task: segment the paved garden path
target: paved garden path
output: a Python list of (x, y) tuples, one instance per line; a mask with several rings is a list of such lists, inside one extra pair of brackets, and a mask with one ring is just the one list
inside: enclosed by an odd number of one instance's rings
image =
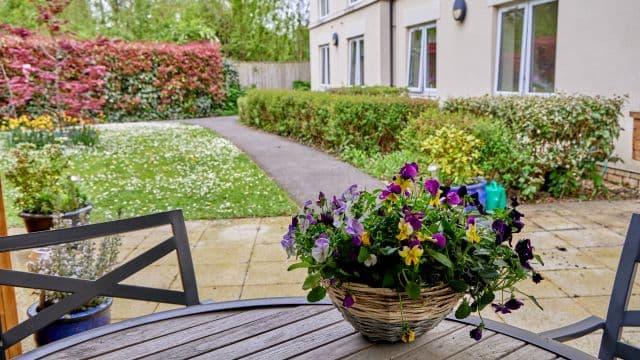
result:
[(188, 120), (187, 123), (196, 124), (211, 129), (231, 141), (254, 160), (258, 165), (292, 196), (295, 201), (300, 204), (309, 199), (315, 199), (319, 191), (323, 191), (326, 195), (340, 194), (352, 184), (357, 184), (368, 189), (380, 187), (382, 183), (378, 180), (362, 172), (356, 168), (325, 153), (278, 136), (247, 127), (238, 122), (238, 116)]

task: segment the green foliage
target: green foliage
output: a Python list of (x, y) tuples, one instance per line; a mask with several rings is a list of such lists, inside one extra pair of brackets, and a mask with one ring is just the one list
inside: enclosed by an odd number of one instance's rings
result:
[(33, 144), (24, 143), (19, 145), (11, 151), (10, 164), (5, 174), (7, 180), (17, 189), (18, 193), (15, 203), (21, 211), (36, 214), (45, 214), (62, 213), (76, 210), (86, 205), (86, 197), (80, 190), (78, 186), (66, 173), (70, 165), (70, 161), (59, 146), (53, 145), (46, 145), (40, 150)]
[(223, 68), (225, 92), (225, 98), (222, 107), (222, 114), (238, 114), (238, 99), (247, 94), (240, 84), (238, 70), (232, 61), (227, 58), (223, 58)]
[(299, 80), (294, 80), (292, 84), (292, 88), (293, 90), (306, 91), (310, 91), (311, 87), (311, 83), (309, 81)]
[(337, 94), (346, 95), (354, 95), (377, 96), (408, 96), (408, 89), (401, 87), (379, 86), (353, 86), (349, 87), (333, 88), (328, 89), (328, 92)]
[(240, 113), (241, 121), (245, 124), (271, 132), (290, 137), (311, 145), (337, 153), (341, 153), (347, 149), (354, 148), (361, 150), (367, 154), (385, 153), (398, 149), (398, 140), (397, 136), (406, 125), (409, 119), (416, 116), (423, 111), (437, 105), (433, 101), (403, 97), (387, 97), (348, 95), (338, 95), (319, 92), (308, 92), (273, 90), (251, 90), (242, 102)]
[(541, 190), (547, 190), (554, 196), (558, 197), (575, 192), (580, 186), (580, 182), (585, 179), (598, 182), (599, 174), (597, 174), (595, 164), (599, 162), (619, 160), (613, 156), (616, 140), (621, 130), (619, 119), (625, 98), (617, 96), (609, 98), (600, 97), (556, 95), (548, 97), (524, 96), (460, 98), (450, 99), (445, 102), (444, 109), (449, 112), (467, 112), (482, 116), (489, 116), (501, 126), (509, 129), (512, 133), (511, 139), (506, 139), (507, 144), (517, 142), (524, 151), (517, 163), (525, 166), (519, 170), (519, 175), (513, 176), (511, 185), (521, 190), (522, 195), (529, 197)]
[[(308, 23), (308, 3), (283, 0), (193, 0), (186, 1), (166, 0), (100, 1), (90, 0), (72, 0), (61, 16), (68, 21), (64, 28), (77, 34), (80, 38), (91, 39), (99, 36), (116, 37), (131, 40), (174, 42), (182, 43), (204, 40), (219, 40), (224, 54), (235, 59), (251, 61), (269, 60), (276, 61), (290, 61), (307, 60), (309, 56)], [(37, 8), (31, 1), (19, 0), (0, 1), (0, 19), (6, 23), (31, 29), (37, 29)]]

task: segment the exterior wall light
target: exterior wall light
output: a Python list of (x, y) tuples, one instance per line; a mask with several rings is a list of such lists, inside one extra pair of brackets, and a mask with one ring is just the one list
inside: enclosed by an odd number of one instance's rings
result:
[(461, 22), (465, 20), (466, 12), (467, 8), (465, 0), (455, 0), (453, 7), (453, 16), (454, 20)]
[(337, 46), (339, 41), (339, 38), (337, 33), (333, 33), (332, 36), (332, 37), (331, 41), (332, 45)]

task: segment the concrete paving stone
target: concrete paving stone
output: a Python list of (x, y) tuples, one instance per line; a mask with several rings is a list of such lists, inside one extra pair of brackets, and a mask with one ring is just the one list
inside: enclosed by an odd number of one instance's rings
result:
[(626, 230), (630, 224), (631, 214), (630, 212), (601, 213), (597, 212), (592, 212), (594, 213), (584, 215), (589, 219), (605, 227), (615, 230), (624, 229), (623, 234), (626, 233)]
[(580, 225), (582, 227), (586, 229), (595, 229), (602, 228), (602, 225), (599, 224), (595, 222), (583, 215), (563, 215), (563, 218)]
[(285, 262), (279, 261), (281, 262), (250, 262), (245, 285), (257, 285), (278, 284), (295, 284), (303, 282), (306, 276), (306, 272), (305, 269), (298, 269), (291, 271), (287, 271), (288, 264)]
[(575, 214), (580, 215), (601, 214), (605, 213), (620, 212), (616, 207), (614, 201), (602, 200), (598, 200), (594, 201), (583, 201), (563, 202), (562, 206)]
[(638, 331), (638, 328), (634, 328), (626, 327), (628, 328), (623, 328), (621, 339), (623, 343), (624, 343), (640, 348), (640, 331)]
[(601, 227), (597, 228), (580, 230), (573, 230), (559, 231), (555, 232), (555, 235), (565, 240), (573, 246), (578, 248), (587, 247), (618, 246), (622, 246), (624, 242), (624, 237), (614, 231)]
[(241, 240), (243, 241), (229, 242), (223, 242), (216, 244), (209, 242), (206, 243), (202, 242), (197, 245), (191, 250), (192, 254), (193, 263), (200, 265), (207, 265), (226, 263), (246, 263), (250, 260), (253, 247), (253, 240), (249, 241)]
[[(586, 296), (575, 298), (575, 300), (582, 306), (591, 314), (599, 317), (604, 319), (606, 316), (610, 300), (610, 296)], [(629, 301), (628, 310), (640, 310), (640, 295), (632, 295)]]
[(554, 232), (544, 231), (540, 231), (538, 232), (526, 232), (514, 234), (514, 245), (518, 240), (527, 238), (531, 240), (531, 243), (534, 248), (539, 250), (542, 249), (565, 248), (570, 246), (568, 243), (556, 236)]
[(583, 296), (610, 295), (615, 276), (615, 272), (606, 268), (594, 268), (592, 269), (578, 269), (564, 270), (544, 271), (543, 276), (557, 286), (571, 297), (576, 296)]
[(163, 289), (168, 289), (169, 287), (178, 276), (179, 270), (177, 266), (170, 266), (150, 266), (141, 270), (141, 271), (124, 280), (122, 283), (125, 284), (153, 287)]
[(605, 247), (589, 247), (581, 248), (580, 251), (590, 256), (598, 261), (607, 267), (613, 270), (617, 270), (619, 263), (622, 250), (622, 246), (609, 246)]
[(567, 297), (568, 295), (564, 292), (557, 286), (551, 282), (545, 279), (538, 284), (534, 283), (531, 279), (526, 279), (516, 284), (516, 288), (525, 293), (534, 296), (538, 299), (549, 298), (554, 298)]
[(237, 300), (239, 299), (242, 291), (242, 286), (216, 286), (212, 287), (198, 287), (199, 298), (203, 301), (213, 301), (217, 302)]
[(253, 223), (246, 223), (245, 221), (237, 222), (233, 222), (228, 225), (222, 226), (216, 224), (210, 226), (205, 229), (196, 246), (204, 247), (208, 244), (218, 244), (226, 242), (236, 243), (239, 242), (253, 242), (256, 238), (259, 227), (260, 219), (253, 219)]
[(524, 306), (520, 309), (509, 314), (499, 316), (508, 324), (535, 332), (539, 332), (553, 329), (564, 326), (583, 319), (591, 315), (571, 298), (547, 298), (538, 300), (544, 310), (540, 310), (537, 306), (527, 299), (523, 300)]
[(242, 287), (241, 299), (265, 298), (274, 297), (293, 297), (306, 296), (308, 292), (302, 289), (302, 282), (298, 283), (284, 284), (274, 284), (266, 286), (262, 285), (246, 285)]
[(221, 263), (219, 264), (196, 264), (195, 266), (196, 278), (198, 285), (203, 287), (226, 286), (240, 286), (244, 283), (248, 265), (245, 263)]
[(256, 242), (260, 244), (269, 244), (280, 243), (284, 234), (288, 231), (288, 227), (291, 221), (291, 217), (278, 217), (270, 220), (264, 219), (260, 226), (260, 230), (256, 239)]
[(584, 336), (580, 338), (565, 342), (568, 345), (579, 349), (582, 351), (595, 357), (597, 357), (599, 351), (603, 330), (599, 330), (595, 332)]
[(539, 264), (536, 267), (537, 261), (533, 260), (531, 263), (535, 268), (547, 271), (549, 270), (570, 269), (600, 268), (605, 266), (601, 262), (573, 247), (566, 248), (561, 248), (541, 249), (535, 252), (540, 255), (544, 263), (544, 267)]
[(263, 244), (259, 243), (255, 245), (251, 259), (252, 262), (277, 261), (287, 261), (287, 255), (279, 243), (273, 243)]
[(634, 200), (626, 200), (616, 201), (612, 203), (613, 206), (619, 210), (623, 212), (631, 212), (640, 213), (640, 202), (639, 198)]
[(552, 216), (536, 216), (529, 220), (545, 230), (551, 231), (556, 230), (578, 229), (582, 229), (582, 226), (571, 221), (559, 215), (554, 215)]
[(116, 319), (118, 320), (132, 318), (150, 314), (155, 312), (159, 304), (155, 302), (151, 302), (134, 300), (115, 298), (117, 299), (114, 299), (111, 311), (112, 311), (112, 319)]

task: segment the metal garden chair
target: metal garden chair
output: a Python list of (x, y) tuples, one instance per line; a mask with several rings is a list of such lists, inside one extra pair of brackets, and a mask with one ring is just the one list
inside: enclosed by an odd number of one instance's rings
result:
[(604, 329), (598, 359), (611, 359), (615, 357), (626, 359), (640, 359), (640, 348), (620, 342), (623, 326), (640, 327), (640, 310), (627, 310), (627, 308), (632, 292), (636, 269), (636, 265), (640, 260), (640, 214), (633, 214), (622, 252), (615, 279), (606, 319), (592, 316), (581, 321), (564, 327), (545, 332), (539, 334), (561, 342), (575, 339), (601, 329)]
[[(12, 251), (57, 245), (167, 225), (171, 225), (173, 236), (116, 268), (97, 280), (93, 281), (0, 269), (0, 285), (73, 293), (57, 303), (42, 310), (35, 316), (1, 334), (0, 341), (0, 359), (5, 360), (5, 350), (48, 325), (97, 296), (105, 296), (190, 306), (200, 304), (188, 238), (182, 211), (177, 210), (127, 219), (69, 228), (5, 237), (0, 237), (0, 252)], [(182, 282), (183, 291), (167, 290), (119, 283), (175, 250), (176, 250)]]

